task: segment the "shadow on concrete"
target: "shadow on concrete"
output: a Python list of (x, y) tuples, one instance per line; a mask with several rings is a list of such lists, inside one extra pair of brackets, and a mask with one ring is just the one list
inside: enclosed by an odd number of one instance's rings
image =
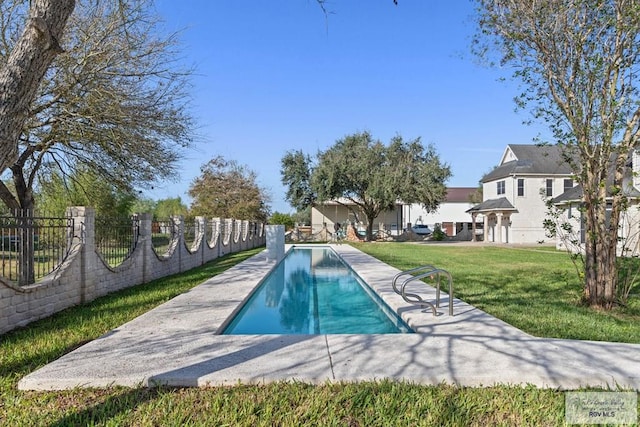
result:
[[(535, 338), (459, 300), (454, 298), (454, 316), (442, 315), (435, 317), (421, 308), (406, 303), (391, 288), (391, 279), (398, 271), (349, 246), (341, 245), (338, 251), (354, 269), (416, 332), (404, 334), (360, 335), (216, 335), (220, 325), (244, 300), (270, 267), (253, 259), (246, 266), (216, 277), (104, 336), (72, 352), (24, 378), (19, 387), (23, 389), (57, 389), (81, 386), (104, 387), (114, 384), (135, 387), (140, 385), (205, 386), (296, 380), (307, 382), (377, 380), (385, 378), (427, 384), (449, 383), (464, 386), (489, 386), (497, 384), (531, 384), (541, 387), (573, 389), (585, 386), (640, 389), (640, 345), (600, 342)], [(449, 296), (444, 296), (440, 310), (445, 314)]]

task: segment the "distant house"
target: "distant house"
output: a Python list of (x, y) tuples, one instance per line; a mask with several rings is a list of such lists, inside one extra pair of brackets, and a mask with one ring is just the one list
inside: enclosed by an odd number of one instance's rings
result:
[[(367, 218), (359, 212), (357, 205), (351, 201), (346, 199), (340, 199), (338, 200), (330, 200), (312, 207), (311, 216), (312, 233), (315, 234), (319, 232), (326, 226), (328, 230), (333, 231), (336, 223), (341, 225), (351, 224), (359, 231), (363, 233), (366, 228), (366, 222)], [(396, 235), (401, 234), (404, 226), (403, 217), (403, 204), (398, 202), (392, 210), (383, 212), (374, 221), (374, 231), (384, 229), (392, 235)]]
[[(478, 189), (474, 187), (452, 187), (447, 189), (446, 198), (435, 212), (426, 212), (420, 204), (405, 204), (398, 202), (392, 210), (384, 212), (374, 221), (374, 231), (383, 229), (392, 235), (398, 235), (413, 224), (426, 224), (433, 230), (436, 224), (440, 225), (447, 235), (461, 239), (471, 240), (471, 231), (472, 227), (469, 216), (466, 212), (472, 205), (470, 197)], [(362, 232), (366, 227), (366, 218), (360, 215), (356, 215), (357, 208), (353, 202), (343, 199), (328, 201), (312, 208), (312, 232), (317, 233), (325, 226), (332, 231), (335, 223), (345, 224), (350, 223)]]
[(557, 197), (574, 187), (571, 167), (563, 160), (560, 147), (553, 145), (522, 145), (510, 144), (506, 148), (497, 167), (482, 178), (483, 194), (483, 202), (467, 210), (472, 215), (472, 225), (481, 217), (483, 224), (483, 236), (485, 242), (510, 243), (532, 243), (548, 241), (543, 224), (547, 213), (546, 200)]
[(426, 212), (420, 204), (405, 205), (405, 217), (407, 223), (418, 224), (427, 224), (433, 230), (438, 224), (448, 237), (455, 237), (462, 240), (471, 240), (472, 224), (468, 213), (467, 212), (473, 205), (471, 200), (473, 195), (477, 191), (477, 187), (448, 187), (446, 197), (435, 212)]

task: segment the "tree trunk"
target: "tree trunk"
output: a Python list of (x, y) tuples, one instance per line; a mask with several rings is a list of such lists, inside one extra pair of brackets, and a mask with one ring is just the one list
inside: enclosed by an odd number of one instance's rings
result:
[(375, 218), (368, 218), (367, 231), (366, 230), (367, 241), (372, 241), (374, 240), (373, 235), (373, 222)]
[(612, 307), (615, 303), (616, 297), (615, 293), (617, 277), (616, 258), (616, 249), (614, 244), (612, 249), (611, 244), (597, 244), (593, 242), (588, 242), (586, 246), (587, 251), (591, 251), (591, 256), (586, 256), (585, 274), (584, 299), (585, 303), (592, 307), (596, 307), (608, 309)]
[(381, 211), (379, 207), (374, 204), (370, 204), (363, 206), (363, 212), (367, 218), (366, 237), (366, 241), (374, 241), (373, 231), (373, 227), (375, 219), (377, 218)]
[(618, 213), (613, 211), (610, 219), (606, 221), (606, 203), (602, 201), (598, 202), (589, 197), (585, 191), (586, 219), (587, 234), (585, 245), (585, 278), (583, 298), (585, 303), (591, 307), (609, 309), (616, 303), (617, 269), (617, 239)]
[(32, 0), (26, 25), (22, 34), (16, 43), (9, 56), (6, 64), (0, 71), (0, 173), (15, 162), (17, 158), (17, 148), (19, 137), (27, 117), (29, 108), (35, 97), (40, 83), (46, 71), (57, 54), (62, 52), (59, 42), (63, 34), (65, 25), (75, 6), (75, 0)]

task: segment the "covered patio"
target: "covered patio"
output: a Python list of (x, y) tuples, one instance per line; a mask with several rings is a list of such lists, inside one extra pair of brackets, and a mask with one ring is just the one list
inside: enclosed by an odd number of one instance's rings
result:
[(476, 232), (476, 225), (477, 216), (481, 214), (484, 218), (484, 222), (483, 229), (484, 233), (483, 237), (485, 242), (505, 243), (509, 243), (509, 239), (511, 223), (511, 215), (518, 212), (512, 204), (504, 196), (502, 198), (487, 200), (473, 207), (465, 212), (472, 214), (472, 241), (477, 241)]

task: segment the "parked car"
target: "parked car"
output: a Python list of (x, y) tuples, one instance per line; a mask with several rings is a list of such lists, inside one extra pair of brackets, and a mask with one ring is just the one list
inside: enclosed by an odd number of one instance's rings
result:
[(432, 230), (427, 226), (429, 225), (421, 224), (417, 224), (412, 226), (412, 231), (417, 234), (420, 235), (430, 235), (432, 234)]

